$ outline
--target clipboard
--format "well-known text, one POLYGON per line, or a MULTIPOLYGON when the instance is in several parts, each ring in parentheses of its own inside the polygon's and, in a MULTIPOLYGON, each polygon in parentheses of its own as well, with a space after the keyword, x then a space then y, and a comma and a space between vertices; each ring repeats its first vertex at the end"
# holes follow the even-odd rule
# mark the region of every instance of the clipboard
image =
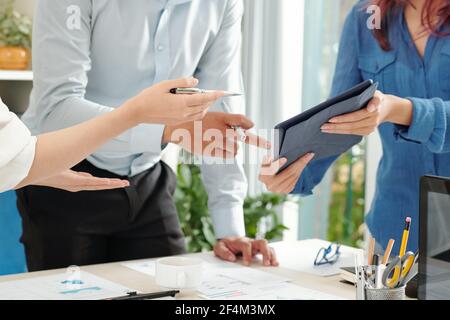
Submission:
POLYGON ((354 87, 338 96, 326 101, 307 111, 276 126, 275 131, 277 135, 275 143, 275 159, 287 158, 287 163, 278 171, 281 172, 304 155, 311 152, 315 153, 314 161, 342 154, 358 143, 362 142, 362 137, 354 135, 340 135, 323 133, 320 128, 332 118, 338 116, 354 112, 367 107, 367 105, 374 96, 379 84, 375 83, 371 80, 367 80, 354 87))

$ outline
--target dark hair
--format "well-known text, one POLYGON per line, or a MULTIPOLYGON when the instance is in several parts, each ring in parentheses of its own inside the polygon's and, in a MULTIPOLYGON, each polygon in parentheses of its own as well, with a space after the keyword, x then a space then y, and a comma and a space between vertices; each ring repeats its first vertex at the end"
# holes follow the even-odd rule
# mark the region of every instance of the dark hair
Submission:
MULTIPOLYGON (((443 5, 436 13, 432 12, 436 9, 432 5, 437 1, 430 0, 426 0, 422 14, 422 23, 428 30, 430 32, 435 35, 442 36, 450 35, 450 32, 443 33, 438 30, 445 25, 450 23, 450 0, 443 0, 443 5), (434 19, 433 15, 437 16, 437 20, 434 19)), ((381 12, 382 24, 381 29, 374 29, 374 36, 383 50, 388 51, 392 49, 388 37, 388 17, 390 13, 397 11, 402 8, 411 3, 409 0, 371 0, 371 4, 379 6, 381 12)))

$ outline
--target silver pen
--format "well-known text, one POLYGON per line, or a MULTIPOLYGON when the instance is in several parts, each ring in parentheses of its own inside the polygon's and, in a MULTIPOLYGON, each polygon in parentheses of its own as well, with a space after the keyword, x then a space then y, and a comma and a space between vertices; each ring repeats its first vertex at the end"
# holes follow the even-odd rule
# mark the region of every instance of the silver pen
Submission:
MULTIPOLYGON (((213 93, 221 90, 209 90, 197 88, 174 88, 170 90, 170 93, 175 94, 189 94, 187 95, 198 94, 213 93)), ((228 91, 220 91, 224 93, 224 97, 232 97, 243 96, 243 94, 241 93, 232 92, 228 91)))

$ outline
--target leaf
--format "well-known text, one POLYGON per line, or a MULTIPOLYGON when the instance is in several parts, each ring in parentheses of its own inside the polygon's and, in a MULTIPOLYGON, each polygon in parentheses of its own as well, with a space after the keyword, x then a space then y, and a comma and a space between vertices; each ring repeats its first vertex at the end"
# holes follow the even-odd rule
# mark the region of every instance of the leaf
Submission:
POLYGON ((0 37, 2 45, 13 46, 18 46, 27 48, 31 48, 31 43, 32 23, 30 18, 14 10, 14 1, 7 1, 9 2, 0 7, 0 37))
MULTIPOLYGON (((216 237, 214 231, 208 207, 208 195, 205 189, 201 176, 201 171, 197 166, 180 164, 177 169, 178 179, 177 189, 175 193, 175 199, 181 226, 186 237, 187 247, 190 252, 195 252, 210 251, 216 241, 216 237)), ((256 197, 249 197, 245 199, 243 208, 246 231, 247 236, 254 238, 258 233, 258 226, 262 218, 269 217, 274 227, 266 234, 267 240, 278 239, 287 228, 279 223, 276 208, 289 200, 287 197, 269 193, 265 193, 256 197)))

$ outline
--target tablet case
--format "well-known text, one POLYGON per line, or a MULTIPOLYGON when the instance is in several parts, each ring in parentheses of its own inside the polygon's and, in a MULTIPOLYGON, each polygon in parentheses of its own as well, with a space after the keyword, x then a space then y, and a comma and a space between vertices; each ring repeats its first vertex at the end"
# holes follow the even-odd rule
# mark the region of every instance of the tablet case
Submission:
POLYGON ((311 152, 315 153, 314 160, 318 160, 339 155, 345 152, 355 145, 362 141, 362 137, 354 135, 340 135, 323 133, 320 128, 332 118, 341 115, 351 113, 366 107, 368 103, 373 97, 378 87, 378 83, 374 84, 372 80, 367 80, 342 94, 323 103, 299 115, 276 126, 275 131, 277 136, 275 146, 276 154, 276 158, 287 158, 287 162, 280 172, 304 155, 311 152))

